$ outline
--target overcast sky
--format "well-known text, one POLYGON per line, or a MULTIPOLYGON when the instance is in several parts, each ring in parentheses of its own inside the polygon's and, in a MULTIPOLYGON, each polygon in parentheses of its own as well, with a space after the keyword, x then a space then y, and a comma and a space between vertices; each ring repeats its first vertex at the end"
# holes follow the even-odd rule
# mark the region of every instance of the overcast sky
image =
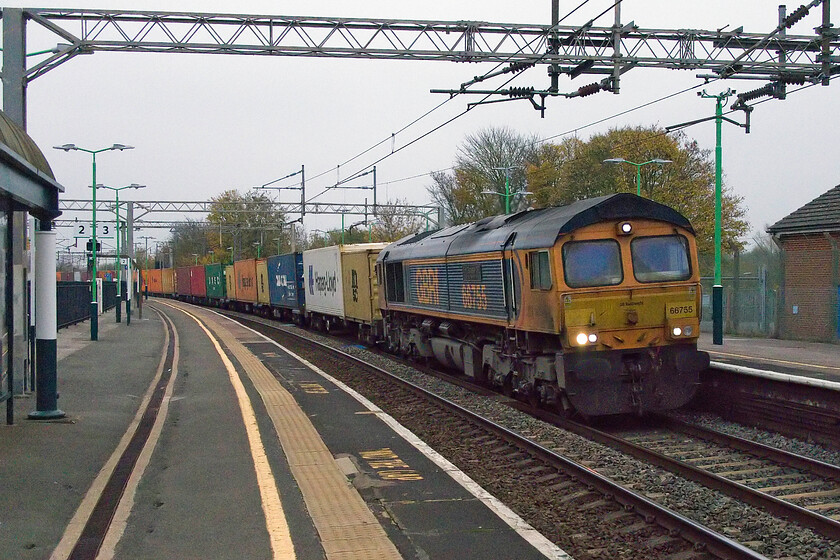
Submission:
MULTIPOLYGON (((73 59, 28 85, 28 131, 46 154, 58 181, 66 187, 65 198, 90 198, 90 157, 77 152, 63 153, 49 148, 65 142, 96 150, 116 142, 134 145, 136 150, 98 155, 98 182, 116 187, 138 182, 149 186, 144 191, 126 191, 139 200, 205 200, 225 190, 262 184, 306 166, 308 197, 337 181, 335 170, 315 178, 395 132, 446 98, 428 93, 430 88, 453 88, 493 65, 242 56, 122 53, 98 53, 73 59)), ((400 179, 451 167, 456 148, 465 136, 488 126, 505 126, 544 138, 574 131, 582 140, 611 127, 669 125, 712 115, 715 102, 698 98, 693 91, 591 127, 593 122, 700 83, 694 71, 636 69, 623 76, 620 95, 604 93, 581 99, 550 99, 544 120, 526 101, 482 106, 378 165, 379 200, 402 198, 416 204, 428 204, 429 176, 404 181, 400 179)), ((759 231, 840 183, 840 79, 828 87, 816 86, 758 106, 752 114, 752 134, 726 124, 723 134, 725 180, 745 201, 753 229, 759 231)), ((550 23, 550 0, 462 2, 430 0, 415 3, 358 0, 354 2, 184 1, 82 2, 48 2, 53 7, 447 20, 469 20, 512 23, 550 23)), ((746 32, 767 33, 777 25, 779 1, 757 0, 751 2, 624 0, 621 19, 647 29, 712 29, 743 26, 746 32)), ((462 95, 395 138, 397 148, 463 111, 468 100, 462 95)), ((581 24, 608 7, 612 0, 592 0, 565 24, 581 24)), ((513 85, 548 87, 544 65, 521 74, 513 85)), ((714 122, 686 130, 704 148, 714 150, 714 122)), ((341 179, 391 150, 391 142, 339 170, 341 179)), ((332 191, 318 201, 361 202, 370 191, 332 191)), ((29 49, 48 48, 57 41, 29 23, 29 49)), ((710 94, 730 87, 743 92, 761 86, 762 82, 732 81, 709 84, 710 94)), ((809 35, 819 23, 819 8, 788 33, 809 35)), ((307 217, 307 228, 337 228, 341 218, 307 217)), ((561 77, 561 91, 571 91, 594 80, 584 76, 573 82, 561 77)), ((562 0, 562 15, 581 3, 562 0)), ((611 26, 611 12, 595 25, 611 26)), ((295 201, 295 191, 286 191, 283 200, 295 201)), ((162 231, 142 233, 164 238, 162 231)))

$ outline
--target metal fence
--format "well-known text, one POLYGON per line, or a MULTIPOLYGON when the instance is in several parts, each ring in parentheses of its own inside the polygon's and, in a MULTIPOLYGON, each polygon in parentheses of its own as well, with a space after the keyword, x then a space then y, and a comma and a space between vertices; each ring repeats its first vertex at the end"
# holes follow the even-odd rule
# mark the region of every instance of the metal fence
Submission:
MULTIPOLYGON (((90 318, 91 295, 89 282, 57 282, 57 324, 59 329, 90 318)), ((108 310, 116 306, 116 297, 117 289, 116 282, 110 282, 102 281, 103 310, 108 310)))
MULTIPOLYGON (((722 277, 724 333, 729 334, 756 336, 775 336, 777 326, 777 304, 779 296, 778 289, 768 285, 767 272, 763 270, 756 276, 743 276, 737 279, 730 277, 722 277)), ((712 332, 712 304, 711 300, 713 278, 702 278, 702 314, 701 331, 712 332)))

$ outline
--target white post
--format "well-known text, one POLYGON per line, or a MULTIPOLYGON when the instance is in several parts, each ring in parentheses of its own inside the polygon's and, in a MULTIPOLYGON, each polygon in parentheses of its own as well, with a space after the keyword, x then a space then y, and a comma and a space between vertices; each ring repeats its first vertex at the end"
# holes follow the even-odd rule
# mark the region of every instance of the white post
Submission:
POLYGON ((35 307, 36 319, 36 371, 37 381, 36 410, 28 414, 31 419, 47 419, 64 417, 65 413, 57 408, 57 305, 56 282, 56 232, 50 231, 51 223, 41 221, 41 230, 34 234, 37 248, 35 261, 36 289, 35 293, 36 303, 35 307))

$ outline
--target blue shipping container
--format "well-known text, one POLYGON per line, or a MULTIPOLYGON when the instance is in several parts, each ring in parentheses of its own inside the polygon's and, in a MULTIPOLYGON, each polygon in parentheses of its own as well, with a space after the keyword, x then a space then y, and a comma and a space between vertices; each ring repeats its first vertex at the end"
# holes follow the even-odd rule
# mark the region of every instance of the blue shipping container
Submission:
POLYGON ((275 307, 303 311, 305 292, 304 287, 302 253, 297 252, 289 254, 269 257, 267 261, 267 265, 269 280, 269 293, 271 305, 275 307))

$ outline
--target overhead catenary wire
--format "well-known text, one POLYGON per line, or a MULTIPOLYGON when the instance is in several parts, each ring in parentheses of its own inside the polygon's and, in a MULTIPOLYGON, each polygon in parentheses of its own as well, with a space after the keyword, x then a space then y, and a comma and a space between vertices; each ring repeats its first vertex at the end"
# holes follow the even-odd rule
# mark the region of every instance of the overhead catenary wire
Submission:
MULTIPOLYGON (((311 180, 322 177, 336 170, 341 166, 353 161, 388 141, 392 140, 392 148, 389 154, 362 168, 363 171, 384 160, 457 119, 467 113, 471 108, 467 109, 424 134, 397 149, 393 147, 394 136, 404 131, 443 106, 459 95, 460 91, 450 97, 400 129, 355 156, 332 168, 313 176, 311 180)), ((547 31, 551 32, 554 28, 592 0, 583 0, 580 4, 565 15, 553 26, 547 31)), ((586 25, 587 27, 623 1, 617 0, 611 6, 589 21, 586 25)), ((498 63, 490 70, 483 75, 486 76, 494 72, 503 65, 510 61, 513 57, 508 57, 508 59, 498 63)), ((538 36, 520 47, 516 52, 519 53, 542 37, 538 36)), ((317 194, 309 198, 306 202, 310 202, 324 194, 330 189, 326 188, 317 194)), ((514 79, 515 75, 495 90, 500 90, 514 79)), ((539 58, 535 63, 543 60, 548 53, 539 58)), ((491 96, 486 95, 481 101, 485 100, 491 96)))

